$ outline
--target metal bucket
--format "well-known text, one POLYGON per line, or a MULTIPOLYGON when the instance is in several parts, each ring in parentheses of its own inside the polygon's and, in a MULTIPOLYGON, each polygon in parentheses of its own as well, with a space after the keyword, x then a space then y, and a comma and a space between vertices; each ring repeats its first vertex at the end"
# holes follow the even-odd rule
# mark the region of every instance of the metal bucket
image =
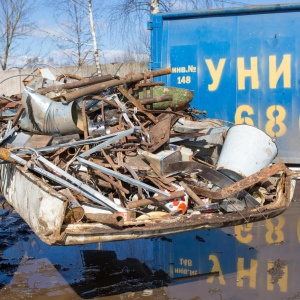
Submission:
POLYGON ((247 125, 235 125, 229 129, 217 164, 216 169, 234 180, 239 180, 245 177, 253 174, 268 166, 274 159, 277 155, 278 150, 274 141, 266 133, 255 127, 247 125))

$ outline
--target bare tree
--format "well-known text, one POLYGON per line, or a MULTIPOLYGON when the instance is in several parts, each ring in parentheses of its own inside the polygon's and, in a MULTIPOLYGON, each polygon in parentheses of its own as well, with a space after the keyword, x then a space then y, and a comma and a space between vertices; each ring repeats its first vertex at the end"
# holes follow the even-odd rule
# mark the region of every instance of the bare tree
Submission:
POLYGON ((34 9, 33 1, 27 0, 0 0, 0 63, 2 70, 6 70, 8 67, 8 63, 9 59, 16 48, 17 42, 29 35, 32 32, 33 28, 32 24, 29 19, 31 13, 31 9, 34 9))
MULTIPOLYGON (((52 39, 55 45, 64 56, 60 59, 68 64, 75 65, 79 67, 85 65, 91 64, 93 62, 98 62, 94 55, 93 45, 96 39, 95 28, 93 21, 93 16, 91 8, 91 0, 53 0, 51 2, 46 0, 45 5, 53 9, 56 23, 56 28, 46 29, 44 30, 52 39)), ((97 69, 99 64, 96 63, 97 69)))
POLYGON ((109 20, 111 31, 111 36, 116 36, 118 40, 118 44, 120 44, 119 34, 122 32, 122 39, 124 45, 135 44, 139 41, 139 43, 144 45, 142 49, 149 54, 150 52, 149 42, 145 42, 145 36, 149 37, 146 26, 150 13, 167 12, 181 11, 190 10, 207 9, 232 5, 248 5, 245 3, 233 0, 121 0, 116 4, 112 4, 110 7, 109 20))
MULTIPOLYGON (((113 4, 110 8, 111 12, 110 17, 111 22, 116 24, 121 23, 123 27, 127 23, 132 25, 137 22, 144 21, 145 17, 148 17, 150 12, 157 12, 159 5, 159 12, 166 12, 182 10, 194 10, 202 8, 223 7, 224 5, 224 0, 180 0, 182 1, 174 0, 120 0, 117 4, 113 4)), ((231 2, 234 3, 234 1, 231 2)))
POLYGON ((54 10, 55 20, 57 26, 50 29, 44 29, 45 33, 50 37, 63 56, 61 60, 68 64, 75 65, 79 67, 90 63, 91 55, 91 49, 87 10, 82 8, 83 3, 78 1, 62 0, 52 0, 50 3, 48 0, 46 5, 54 10))

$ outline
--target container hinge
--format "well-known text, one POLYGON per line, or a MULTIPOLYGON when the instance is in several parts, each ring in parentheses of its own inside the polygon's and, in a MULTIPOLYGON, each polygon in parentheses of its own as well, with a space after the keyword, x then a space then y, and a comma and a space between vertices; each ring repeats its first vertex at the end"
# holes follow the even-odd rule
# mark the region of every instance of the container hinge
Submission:
POLYGON ((148 62, 148 69, 153 70, 161 69, 161 63, 159 62, 148 62))
POLYGON ((149 21, 148 23, 147 21, 147 28, 148 30, 152 30, 154 28, 160 28, 161 27, 161 23, 149 21))

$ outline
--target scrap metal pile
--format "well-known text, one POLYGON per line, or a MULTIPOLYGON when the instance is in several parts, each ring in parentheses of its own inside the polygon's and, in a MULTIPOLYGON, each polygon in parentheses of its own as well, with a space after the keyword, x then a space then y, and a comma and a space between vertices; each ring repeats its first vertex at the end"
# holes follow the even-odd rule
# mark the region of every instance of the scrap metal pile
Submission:
POLYGON ((189 103, 193 98, 193 91, 165 86, 163 82, 153 81, 154 77, 170 74, 170 68, 142 74, 135 74, 120 78, 109 75, 87 78, 80 78, 74 75, 66 75, 55 78, 48 69, 39 69, 24 80, 25 87, 22 94, 1 98, 2 115, 1 120, 1 159, 22 166, 28 171, 35 174, 52 189, 58 191, 68 198, 64 219, 65 224, 77 222, 97 222, 120 227, 128 225, 134 225, 136 221, 160 218, 170 218, 184 215, 188 217, 201 214, 226 214, 237 212, 241 214, 249 208, 258 208, 276 200, 276 185, 278 179, 270 177, 285 170, 285 165, 279 164, 267 167, 277 153, 273 152, 264 166, 250 175, 242 176, 237 173, 222 172, 222 166, 218 166, 219 157, 229 128, 228 123, 213 119, 207 119, 204 112, 191 108, 189 103))

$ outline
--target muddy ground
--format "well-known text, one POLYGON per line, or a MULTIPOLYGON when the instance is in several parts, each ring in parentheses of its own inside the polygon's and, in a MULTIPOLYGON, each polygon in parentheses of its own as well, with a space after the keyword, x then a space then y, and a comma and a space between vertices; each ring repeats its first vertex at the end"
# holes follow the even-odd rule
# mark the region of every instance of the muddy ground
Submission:
POLYGON ((0 200, 0 299, 138 299, 142 298, 153 299, 228 299, 232 300, 243 299, 300 299, 300 287, 299 283, 300 271, 300 189, 298 184, 293 201, 285 213, 274 219, 252 224, 221 229, 194 231, 183 234, 171 235, 160 238, 66 247, 56 246, 48 246, 41 241, 3 199, 0 200))

